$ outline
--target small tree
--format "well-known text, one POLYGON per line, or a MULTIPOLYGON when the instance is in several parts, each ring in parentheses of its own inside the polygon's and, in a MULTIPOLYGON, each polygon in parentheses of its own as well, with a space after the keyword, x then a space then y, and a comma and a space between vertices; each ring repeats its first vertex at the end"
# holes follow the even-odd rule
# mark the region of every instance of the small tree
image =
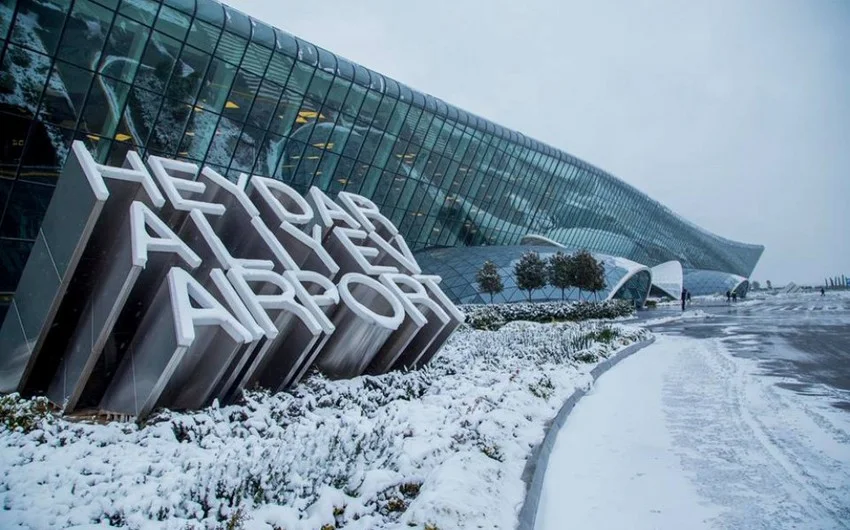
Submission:
POLYGON ((576 286, 575 270, 572 258, 560 251, 549 257, 547 265, 549 284, 561 290, 561 299, 563 300, 565 296, 565 289, 576 286))
POLYGON ((547 283, 547 271, 546 262, 541 258, 537 252, 531 251, 527 251, 514 266, 514 274, 518 288, 528 292, 528 300, 531 301, 531 294, 533 290, 544 287, 547 283))
POLYGON ((489 294, 491 303, 493 302, 493 295, 503 292, 503 283, 496 266, 494 263, 488 260, 482 266, 477 272, 476 276, 476 280, 481 291, 489 294))
POLYGON ((598 299, 597 296, 598 291, 605 288, 604 269, 604 265, 598 261, 586 250, 581 250, 571 257, 575 271, 576 285, 579 289, 580 299, 582 290, 587 290, 594 293, 594 297, 598 299))

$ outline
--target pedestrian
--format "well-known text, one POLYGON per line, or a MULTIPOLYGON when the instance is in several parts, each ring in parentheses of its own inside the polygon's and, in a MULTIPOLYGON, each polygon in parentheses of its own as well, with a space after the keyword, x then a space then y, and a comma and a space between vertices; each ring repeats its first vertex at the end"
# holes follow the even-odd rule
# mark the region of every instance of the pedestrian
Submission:
POLYGON ((731 293, 728 289, 726 292, 726 295, 727 303, 730 303, 731 301, 731 293))
POLYGON ((732 302, 735 303, 737 302, 737 292, 732 292, 732 302))
POLYGON ((821 296, 825 296, 825 290, 822 286, 820 289, 821 296))
POLYGON ((685 309, 686 301, 689 295, 688 291, 685 289, 683 289, 681 295, 681 307, 683 312, 685 309))
POLYGON ((691 293, 690 291, 686 291, 687 293, 687 302, 689 306, 691 302, 691 293))

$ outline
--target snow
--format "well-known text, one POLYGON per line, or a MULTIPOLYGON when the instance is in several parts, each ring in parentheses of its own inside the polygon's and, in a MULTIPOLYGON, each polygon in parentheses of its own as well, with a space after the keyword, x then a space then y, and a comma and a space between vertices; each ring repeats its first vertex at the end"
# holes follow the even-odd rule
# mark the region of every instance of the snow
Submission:
POLYGON ((514 528, 525 493, 522 471, 533 447, 543 439, 544 427, 575 388, 588 385, 594 361, 648 335, 645 330, 616 324, 592 323, 540 324, 512 321, 498 331, 459 330, 450 340, 439 357, 423 370, 331 382, 315 374, 290 392, 273 395, 252 393, 241 406, 214 407, 194 413, 163 412, 143 426, 114 422, 106 424, 51 418, 31 431, 0 429, 0 467, 2 474, 0 524, 2 528, 59 528, 107 523, 132 529, 220 527, 231 522, 249 530, 318 529, 328 524, 355 530, 373 528, 514 528), (616 335, 608 344, 592 341, 605 328, 616 335))
POLYGON ((538 515, 538 529, 587 528, 845 528, 850 512, 847 501, 850 497, 850 419, 845 412, 776 386, 776 379, 762 376, 755 360, 732 357, 724 341, 747 339, 731 332, 728 338, 700 339, 661 335, 655 344, 630 357, 600 379, 567 420, 551 454, 538 515))

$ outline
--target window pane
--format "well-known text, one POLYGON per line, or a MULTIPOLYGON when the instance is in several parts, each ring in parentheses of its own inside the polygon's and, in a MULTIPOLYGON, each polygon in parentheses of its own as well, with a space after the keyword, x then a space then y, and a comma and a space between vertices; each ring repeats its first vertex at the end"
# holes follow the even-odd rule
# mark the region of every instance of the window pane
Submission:
POLYGON ((138 21, 142 22, 150 26, 152 26, 159 8, 159 4, 151 0, 122 0, 119 12, 138 21))
POLYGON ((282 86, 286 86, 294 60, 286 56, 279 53, 274 53, 272 57, 265 75, 267 79, 269 79, 277 83, 282 86))
POLYGON ((104 56, 99 69, 101 73, 128 82, 132 81, 147 41, 149 30, 141 24, 123 16, 119 15, 116 19, 111 31, 104 50, 104 56))
POLYGON ((170 81, 166 96, 179 101, 183 101, 189 103, 194 103, 204 77, 206 73, 208 63, 211 57, 207 54, 190 47, 185 46, 170 81))
POLYGON ((212 52, 221 33, 221 29, 215 26, 197 19, 195 19, 192 24, 188 36, 187 43, 202 50, 212 52))
POLYGON ((224 15, 223 6, 219 3, 212 0, 197 0, 196 16, 206 22, 214 25, 218 27, 223 27, 224 23, 224 15))
POLYGON ((227 118, 240 121, 240 122, 245 120, 251 107, 255 94, 256 87, 260 85, 260 78, 240 69, 224 107, 222 114, 227 118))
MULTIPOLYGON (((60 38, 62 25, 70 7, 70 0, 58 0, 49 3, 37 0, 18 0, 18 7, 17 22, 12 30, 11 39, 13 41, 52 55, 56 50, 60 38), (43 50, 37 45, 40 40, 43 50)), ((8 14, 3 16, 4 21, 0 26, 9 24, 15 2, 4 0, 3 2, 8 14)), ((0 36, 4 35, 6 30, 0 28, 0 36)))
POLYGON ((200 108, 195 108, 188 122, 178 155, 188 157, 197 160, 203 160, 209 146, 215 133, 216 128, 219 116, 211 112, 201 110, 200 108))
POLYGON ((207 157, 207 162, 212 164, 229 165, 240 136, 242 125, 223 117, 219 121, 207 157))
POLYGON ((129 113, 137 133, 137 140, 140 145, 145 145, 160 107, 161 97, 155 94, 134 86, 131 91, 127 111, 129 113))
POLYGON ((6 240, 0 239, 0 269, 8 272, 0 276, 0 291, 5 292, 14 292, 16 288, 21 274, 25 265, 33 243, 28 241, 22 241, 6 240))
POLYGON ((49 58, 26 49, 9 44, 0 71, 0 102, 30 116, 34 115, 35 111, 49 72, 49 58))
POLYGON ((174 155, 177 151, 178 145, 189 117, 192 106, 190 104, 165 98, 159 114, 153 133, 148 141, 148 147, 170 155, 174 155))
POLYGON ((86 70, 75 67, 65 63, 57 62, 55 66, 43 98, 39 115, 45 121, 70 128, 74 128, 93 75, 86 70))
POLYGON ((4 124, 0 129, 0 178, 14 179, 16 174, 33 121, 27 117, 4 114, 0 114, 0 120, 4 124))
POLYGON ((0 231, 0 236, 21 239, 36 239, 43 217, 53 192, 54 187, 22 181, 15 181, 0 231))
POLYGON ((98 62, 114 13, 105 8, 88 0, 77 0, 72 11, 70 18, 66 25, 58 55, 62 59, 75 64, 89 68, 98 62))
POLYGON ((267 128, 276 108, 282 92, 281 87, 265 79, 258 89, 248 121, 249 124, 263 129, 267 128))
POLYGON ((198 102, 198 105, 204 108, 219 112, 223 109, 236 74, 236 68, 233 66, 218 59, 213 58, 208 69, 206 77, 203 83, 202 88, 198 102))
POLYGON ((190 18, 186 15, 178 11, 167 6, 162 6, 159 13, 156 23, 154 28, 174 38, 182 41, 186 39, 190 23, 190 18))
POLYGON ((247 40, 226 31, 222 33, 215 55, 234 65, 239 65, 245 52, 247 45, 247 40))
POLYGON ((241 67, 258 76, 263 76, 271 56, 271 50, 263 47, 255 43, 250 43, 242 63, 241 67))
POLYGON ((317 103, 323 102, 333 81, 333 76, 322 70, 316 70, 308 89, 307 96, 317 103))
POLYGON ((310 81, 313 75, 314 68, 304 63, 299 61, 295 65, 290 75, 290 79, 286 86, 301 94, 305 94, 310 83, 310 81))
POLYGON ((180 48, 179 42, 172 38, 154 31, 147 45, 134 85, 153 91, 159 94, 164 93, 165 88, 175 64, 175 58, 179 56, 180 48))

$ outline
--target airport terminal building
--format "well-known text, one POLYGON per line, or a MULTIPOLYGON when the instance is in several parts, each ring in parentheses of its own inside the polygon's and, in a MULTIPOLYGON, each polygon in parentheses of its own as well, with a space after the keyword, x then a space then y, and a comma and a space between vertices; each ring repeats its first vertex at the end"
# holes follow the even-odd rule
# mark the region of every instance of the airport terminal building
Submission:
MULTIPOLYGON (((11 300, 73 140, 82 140, 98 162, 120 166, 128 149, 206 165, 233 180, 241 173, 277 178, 303 193, 313 185, 333 196, 344 190, 369 197, 396 224, 426 271, 443 276, 445 293, 458 303, 486 302, 475 286, 475 270, 488 258, 504 271, 506 289, 495 300, 511 301, 525 298, 508 279, 513 262, 529 248, 545 254, 561 250, 588 249, 605 262, 608 284, 604 297, 643 300, 651 292, 678 297, 683 285, 696 295, 733 290, 745 296, 749 277, 764 247, 725 239, 695 226, 631 186, 569 154, 450 105, 211 0, 0 0, 0 300, 0 318, 11 300)), ((535 298, 560 298, 560 292, 540 290, 535 298)))

